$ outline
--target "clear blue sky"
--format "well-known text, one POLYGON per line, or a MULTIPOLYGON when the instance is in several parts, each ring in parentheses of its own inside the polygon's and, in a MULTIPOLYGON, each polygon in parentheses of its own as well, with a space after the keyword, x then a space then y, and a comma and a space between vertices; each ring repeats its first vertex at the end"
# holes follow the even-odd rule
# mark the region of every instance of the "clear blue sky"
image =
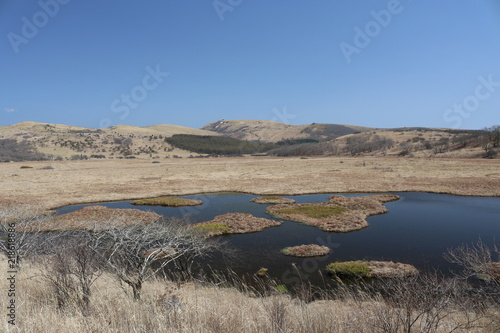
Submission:
POLYGON ((422 126, 435 127, 480 128, 500 123, 500 0, 375 0, 337 1, 301 0, 137 1, 1 0, 0 5, 0 125, 8 125, 22 121, 48 122, 96 128, 106 125, 124 124, 142 126, 164 123, 196 127, 221 119, 255 119, 285 121, 292 124, 325 123, 351 124, 378 127, 422 126))

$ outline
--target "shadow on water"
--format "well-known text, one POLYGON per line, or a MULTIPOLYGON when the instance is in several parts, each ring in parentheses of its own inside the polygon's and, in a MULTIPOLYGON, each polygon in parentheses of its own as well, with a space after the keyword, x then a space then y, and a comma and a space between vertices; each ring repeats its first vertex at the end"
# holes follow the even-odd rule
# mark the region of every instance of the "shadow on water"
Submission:
MULTIPOLYGON (((359 231, 348 233, 329 233, 301 223, 286 221, 280 226, 266 229, 257 233, 234 235, 222 237, 225 242, 238 253, 238 257, 230 262, 217 254, 204 263, 218 270, 223 270, 229 266, 239 276, 251 276, 262 267, 268 268, 269 275, 282 281, 287 285, 305 281, 318 285, 323 284, 325 267, 329 262, 352 260, 387 260, 412 264, 421 270, 438 270, 447 275, 452 266, 443 259, 442 254, 449 248, 477 241, 479 237, 487 244, 491 245, 495 236, 500 230, 500 198, 488 197, 467 197, 417 192, 394 193, 402 198, 398 201, 386 203, 389 213, 367 218, 370 226, 359 231), (327 256, 310 258, 299 258, 282 255, 280 251, 283 247, 314 243, 330 247, 331 251, 327 256)), ((127 202, 99 203, 110 208, 132 208, 151 211, 167 217, 188 217, 192 223, 207 221, 218 215, 234 212, 248 213, 258 217, 271 218, 264 212, 267 205, 257 204, 249 201, 256 195, 227 193, 218 193, 187 196, 182 197, 204 201, 203 205, 183 208, 135 206, 127 202)), ((295 200, 299 203, 327 201, 330 194, 286 196, 295 200)), ((56 214, 68 213, 88 205, 61 207, 56 214)), ((348 196, 358 196, 367 194, 348 194, 348 196)))

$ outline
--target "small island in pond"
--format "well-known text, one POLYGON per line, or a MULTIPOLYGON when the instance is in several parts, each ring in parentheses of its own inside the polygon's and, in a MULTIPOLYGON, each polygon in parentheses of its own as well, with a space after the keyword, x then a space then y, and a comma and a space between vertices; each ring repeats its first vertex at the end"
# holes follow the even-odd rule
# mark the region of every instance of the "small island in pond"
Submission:
POLYGON ((140 199, 132 201, 131 204, 136 205, 145 205, 158 206, 175 207, 196 206, 204 204, 201 200, 188 199, 182 198, 176 198, 163 196, 163 197, 152 198, 144 199, 140 199))
POLYGON ((369 278, 367 277, 378 278, 403 277, 418 274, 418 270, 412 265, 400 263, 395 263, 391 261, 348 261, 346 262, 334 262, 326 266, 326 270, 328 273, 338 277, 355 278, 369 278))
POLYGON ((282 253, 289 256, 303 257, 307 257, 322 256, 327 255, 330 251, 330 247, 313 244, 303 245, 305 244, 297 246, 291 247, 287 247, 281 250, 281 254, 282 253))
POLYGON ((274 217, 300 222, 318 227, 324 231, 335 232, 349 232, 359 230, 368 226, 366 219, 369 216, 386 213, 389 210, 382 204, 386 202, 398 200, 400 198, 395 195, 375 195, 371 196, 350 197, 338 196, 330 196, 328 202, 318 203, 286 204, 281 204, 274 206, 267 207, 266 212, 274 217))
POLYGON ((281 222, 269 219, 256 217, 250 214, 242 213, 230 213, 216 216, 213 220, 205 222, 194 224, 193 227, 198 230, 206 234, 208 237, 231 234, 239 234, 257 232, 269 227, 279 226, 284 222, 281 222))
POLYGON ((251 201, 260 204, 290 204, 295 203, 295 200, 288 198, 281 197, 277 196, 261 196, 263 197, 259 197, 249 200, 251 201))
POLYGON ((97 205, 95 206, 88 206, 70 213, 57 215, 47 220, 47 223, 41 226, 39 231, 51 231, 74 230, 104 230, 116 228, 122 228, 138 224, 153 222, 161 219, 160 215, 153 212, 147 212, 136 209, 116 209, 108 208, 104 206, 97 205))

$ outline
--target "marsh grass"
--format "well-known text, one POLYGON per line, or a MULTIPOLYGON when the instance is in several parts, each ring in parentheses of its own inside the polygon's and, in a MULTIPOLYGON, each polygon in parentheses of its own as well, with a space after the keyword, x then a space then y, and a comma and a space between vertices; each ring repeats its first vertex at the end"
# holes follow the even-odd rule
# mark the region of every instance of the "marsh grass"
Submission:
POLYGON ((303 245, 296 246, 283 248, 280 252, 285 255, 301 257, 306 257, 323 256, 329 254, 330 250, 327 246, 323 246, 315 244, 303 245))
POLYGON ((362 278, 370 276, 370 267, 365 263, 361 261, 349 261, 347 262, 339 262, 331 263, 326 266, 326 271, 331 274, 342 277, 355 277, 362 278))
POLYGON ((358 278, 365 278, 369 277, 378 278, 402 278, 417 275, 418 271, 414 266, 407 264, 397 263, 390 261, 359 261, 334 262, 326 266, 326 271, 331 274, 337 277, 345 277, 349 278, 353 277, 358 278))
POLYGON ((181 198, 163 197, 159 197, 155 198, 152 198, 135 200, 130 203, 136 205, 143 205, 160 206, 174 207, 195 206, 204 204, 201 200, 197 200, 181 198))
POLYGON ((338 206, 310 206, 299 206, 295 207, 278 209, 276 212, 281 215, 282 214, 293 215, 291 214, 302 215, 313 218, 325 218, 340 215, 348 210, 344 207, 338 206))
POLYGON ((263 198, 261 199, 270 200, 278 200, 282 198, 278 196, 264 196, 260 198, 263 198))
POLYGON ((220 223, 212 222, 210 223, 193 225, 195 229, 201 231, 210 235, 217 234, 224 234, 230 232, 230 227, 223 223, 220 223))
MULTIPOLYGON (((31 262, 26 264, 18 274, 16 298, 18 302, 16 327, 8 327, 5 320, 1 325, 1 332, 48 332, 61 333, 72 332, 91 333, 202 332, 224 333, 243 332, 247 333, 268 332, 327 333, 371 332, 375 333, 406 332, 398 329, 390 331, 401 321, 401 314, 418 315, 430 306, 421 309, 408 301, 421 296, 421 288, 417 285, 401 297, 383 298, 369 294, 362 288, 351 288, 345 285, 333 290, 317 290, 305 284, 289 290, 278 284, 274 285, 267 279, 257 279, 263 284, 262 293, 238 280, 230 281, 223 278, 219 281, 207 282, 196 280, 174 283, 157 277, 144 283, 143 296, 140 300, 134 300, 128 289, 122 289, 116 279, 106 273, 101 276, 92 287, 94 295, 88 315, 84 316, 75 304, 70 303, 63 309, 58 309, 56 296, 50 285, 40 275, 46 269, 43 265, 31 262)), ((445 333, 451 331, 465 333, 494 333, 496 329, 494 320, 499 316, 498 308, 485 306, 484 312, 479 313, 472 307, 460 307, 460 299, 446 302, 439 310, 438 323, 429 330, 415 330, 419 332, 445 333)), ((414 329, 422 327, 426 324, 426 313, 415 320, 414 329)), ((0 290, 8 290, 8 280, 0 279, 0 290)), ((1 297, 0 307, 5 308, 8 301, 6 297, 1 297)), ((0 263, 3 267, 7 265, 5 257, 1 255, 0 263)), ((437 288, 433 283, 426 288, 437 288)))
POLYGON ((290 198, 286 198, 277 196, 261 196, 263 197, 259 197, 251 199, 250 201, 253 202, 261 204, 288 204, 295 203, 295 200, 290 198))

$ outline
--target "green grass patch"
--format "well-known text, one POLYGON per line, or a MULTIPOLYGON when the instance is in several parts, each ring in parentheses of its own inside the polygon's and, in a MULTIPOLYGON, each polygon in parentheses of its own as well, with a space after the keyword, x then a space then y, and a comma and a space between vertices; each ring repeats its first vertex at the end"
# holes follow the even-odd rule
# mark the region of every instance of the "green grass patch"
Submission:
POLYGON ((231 230, 226 224, 222 223, 217 223, 213 222, 215 223, 206 223, 202 224, 194 225, 194 228, 203 232, 210 234, 214 234, 227 233, 231 230))
POLYGON ((282 284, 275 286, 275 290, 280 294, 287 294, 289 292, 286 286, 282 284))
POLYGON ((500 173, 492 173, 490 174, 486 174, 485 177, 500 177, 500 173))
POLYGON ((324 218, 339 215, 346 211, 347 209, 343 207, 339 206, 296 206, 298 207, 285 208, 275 211, 279 214, 296 214, 314 218, 324 218))
POLYGON ((338 276, 353 277, 366 277, 370 276, 370 270, 369 265, 365 263, 360 261, 349 261, 347 262, 336 262, 328 264, 326 267, 327 272, 338 276))

